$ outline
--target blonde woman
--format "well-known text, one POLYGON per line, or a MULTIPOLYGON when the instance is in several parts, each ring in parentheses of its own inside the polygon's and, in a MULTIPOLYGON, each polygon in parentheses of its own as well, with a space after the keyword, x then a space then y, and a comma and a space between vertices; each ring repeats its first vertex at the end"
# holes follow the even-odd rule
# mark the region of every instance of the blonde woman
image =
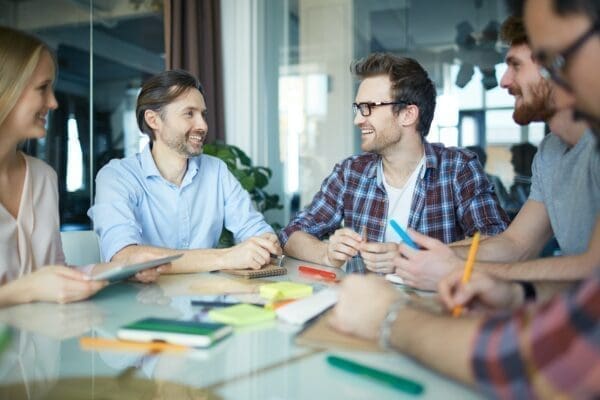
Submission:
MULTIPOLYGON (((43 138, 46 133, 46 119, 49 111, 58 107, 53 89, 56 73, 56 64, 51 51, 43 42, 27 34, 10 28, 0 27, 0 306, 37 301, 44 301, 64 303, 88 298, 105 286, 107 282, 90 281, 86 273, 64 266, 65 258, 62 250, 59 229, 57 178, 55 171, 41 160, 26 155, 17 148, 23 140, 43 138)), ((138 280, 147 281, 155 280, 158 275, 158 270, 149 270, 137 275, 138 280)))

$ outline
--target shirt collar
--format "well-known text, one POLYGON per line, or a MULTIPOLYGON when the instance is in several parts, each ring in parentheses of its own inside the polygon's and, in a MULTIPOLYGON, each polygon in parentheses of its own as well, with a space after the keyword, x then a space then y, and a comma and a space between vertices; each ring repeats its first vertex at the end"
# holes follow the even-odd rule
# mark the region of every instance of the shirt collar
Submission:
MULTIPOLYGON (((151 150, 151 145, 152 144, 148 143, 143 150, 140 155, 141 165, 143 171, 146 178, 157 176, 162 177, 157 167, 152 155, 151 150)), ((202 155, 201 156, 195 157, 188 159, 188 168, 182 182, 182 186, 183 186, 196 175, 200 168, 201 161, 202 155)))
MULTIPOLYGON (((438 158, 434 150, 432 145, 427 142, 428 141, 423 140, 424 145, 425 161, 425 168, 421 168, 419 179, 423 179, 426 173, 427 169, 432 168, 437 168, 438 162, 438 158)), ((383 169, 381 156, 378 155, 377 158, 369 168, 367 171, 367 176, 371 178, 377 177, 377 184, 381 185, 383 181, 383 169)))
POLYGON ((439 160, 438 161, 438 156, 434 149, 433 145, 432 145, 428 142, 425 140, 423 140, 424 144, 424 150, 426 159, 425 162, 425 167, 422 174, 424 175, 426 170, 430 169, 438 168, 439 160))

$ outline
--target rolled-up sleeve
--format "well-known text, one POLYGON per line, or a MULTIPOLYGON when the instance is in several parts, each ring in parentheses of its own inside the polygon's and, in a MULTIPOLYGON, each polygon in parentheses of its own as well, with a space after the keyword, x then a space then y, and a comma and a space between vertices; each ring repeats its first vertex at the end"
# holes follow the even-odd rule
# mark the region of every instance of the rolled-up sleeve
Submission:
POLYGON ((114 161, 100 170, 96 178, 96 196, 94 206, 89 209, 88 216, 92 219, 95 232, 99 236, 101 253, 103 261, 110 261, 118 251, 129 245, 142 243, 141 228, 136 218, 134 211, 136 204, 135 184, 127 180, 127 174, 115 167, 114 161))
POLYGON ((586 398, 600 398, 600 272, 573 289, 542 306, 525 308, 513 315, 497 316, 484 321, 480 328, 474 344, 471 363, 478 386, 486 395, 496 398, 556 398, 561 397, 586 398))
POLYGON ((321 239, 327 234, 330 233, 339 227, 343 218, 343 197, 344 185, 343 166, 337 163, 333 171, 323 182, 319 191, 314 197, 310 205, 296 216, 290 222, 279 234, 280 242, 284 247, 292 234, 297 231, 302 231, 321 239))
POLYGON ((500 206, 498 199, 493 190, 493 186, 487 178, 477 159, 474 157, 467 161, 464 167, 459 173, 455 183, 455 191, 458 197, 458 218, 466 235, 471 236, 478 231, 483 234, 491 236, 496 235, 502 232, 507 228, 509 221, 507 214, 500 206))

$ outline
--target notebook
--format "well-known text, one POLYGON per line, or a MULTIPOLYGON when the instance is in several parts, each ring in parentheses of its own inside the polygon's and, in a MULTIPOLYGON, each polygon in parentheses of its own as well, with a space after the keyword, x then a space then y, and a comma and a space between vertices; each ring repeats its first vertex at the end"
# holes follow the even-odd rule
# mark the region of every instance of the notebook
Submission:
POLYGON ((334 305, 337 301, 337 290, 332 288, 324 289, 312 296, 301 299, 285 305, 277 309, 276 312, 278 318, 283 321, 292 324, 301 325, 314 318, 334 305))
POLYGON ((221 324, 158 318, 146 318, 120 328, 117 335, 119 339, 124 340, 144 342, 160 341, 187 346, 198 347, 208 347, 214 342, 226 336, 232 332, 231 327, 221 324))
POLYGON ((209 316, 213 321, 236 326, 240 326, 259 323, 275 319, 275 312, 254 305, 246 304, 240 304, 229 307, 214 309, 209 312, 209 316))
POLYGON ((287 268, 277 266, 273 264, 269 264, 257 270, 249 269, 225 269, 220 271, 227 274, 228 274, 242 277, 246 279, 250 279, 267 277, 283 275, 287 274, 287 268))

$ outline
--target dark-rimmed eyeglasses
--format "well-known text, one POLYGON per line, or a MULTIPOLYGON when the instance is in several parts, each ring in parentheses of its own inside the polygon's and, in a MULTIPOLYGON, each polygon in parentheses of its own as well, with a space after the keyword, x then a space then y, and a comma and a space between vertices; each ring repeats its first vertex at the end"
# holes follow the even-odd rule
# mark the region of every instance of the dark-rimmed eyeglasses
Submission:
POLYGON ((372 102, 352 103, 353 113, 356 114, 358 110, 363 117, 371 116, 372 108, 380 106, 391 105, 407 105, 410 103, 403 101, 397 101, 395 102, 372 102))
POLYGON ((597 20, 592 26, 570 45, 564 50, 553 55, 548 54, 542 50, 535 53, 534 56, 535 60, 540 64, 540 74, 546 79, 550 79, 562 87, 570 90, 570 86, 564 78, 564 70, 569 58, 575 54, 593 35, 600 32, 600 20, 597 20))

